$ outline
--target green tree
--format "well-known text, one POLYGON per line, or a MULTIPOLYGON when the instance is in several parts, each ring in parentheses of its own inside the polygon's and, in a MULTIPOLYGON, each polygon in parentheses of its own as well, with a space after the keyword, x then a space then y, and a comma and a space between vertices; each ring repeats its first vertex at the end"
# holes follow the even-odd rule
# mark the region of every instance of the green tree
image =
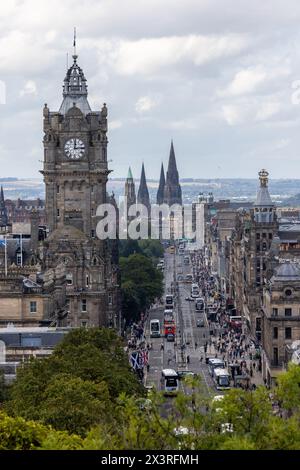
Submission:
POLYGON ((134 396, 141 396, 144 392, 142 387, 129 365, 121 338, 111 329, 81 329, 71 331, 56 348, 51 356, 45 359, 34 359, 18 370, 17 378, 11 389, 10 398, 5 404, 6 409, 10 414, 51 424, 59 429, 65 429, 82 434, 99 421, 99 412, 108 422, 114 414, 113 405, 121 392, 134 396), (94 403, 90 407, 88 402, 94 403))
POLYGON ((143 255, 147 256, 152 259, 154 263, 157 263, 157 259, 163 257, 164 255, 164 249, 162 245, 159 240, 156 240, 148 239, 146 240, 140 240, 138 241, 138 245, 141 250, 143 255))
POLYGON ((137 240, 127 239, 129 240, 119 240, 119 256, 122 257, 128 257, 133 254, 142 254, 142 250, 137 240))
POLYGON ((54 450, 73 450, 83 448, 83 442, 79 436, 69 434, 65 432, 57 431, 33 421, 27 421, 19 417, 11 417, 2 411, 0 411, 0 450, 33 450, 37 449, 54 450))
POLYGON ((65 430, 71 433, 75 433, 80 435, 84 435, 88 429, 104 420, 108 421, 112 411, 109 394, 107 386, 104 382, 96 384, 88 380, 83 380, 78 377, 74 377, 69 374, 58 374, 49 382, 44 394, 40 410, 40 418, 43 423, 51 425, 58 430, 65 430))
POLYGON ((135 320, 137 311, 140 313, 146 311, 155 300, 157 298, 161 297, 163 290, 163 275, 154 267, 152 262, 148 257, 138 254, 134 254, 126 258, 120 258, 120 265, 123 294, 123 314, 127 320, 135 320))
POLYGON ((290 362, 287 372, 283 373, 278 376, 278 386, 276 390, 276 395, 280 401, 281 405, 290 415, 294 413, 300 413, 300 369, 299 365, 294 364, 290 362))

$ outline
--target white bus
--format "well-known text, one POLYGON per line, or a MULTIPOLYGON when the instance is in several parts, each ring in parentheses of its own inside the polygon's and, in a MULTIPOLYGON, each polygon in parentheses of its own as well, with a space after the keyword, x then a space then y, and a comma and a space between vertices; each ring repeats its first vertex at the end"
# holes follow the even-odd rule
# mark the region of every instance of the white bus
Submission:
POLYGON ((154 320, 150 320, 150 336, 151 338, 155 337, 159 337, 161 336, 160 327, 160 321, 157 319, 152 319, 154 320))
POLYGON ((172 369, 164 369, 162 370, 161 383, 161 387, 163 391, 165 396, 173 396, 177 394, 179 387, 179 380, 178 375, 176 371, 172 369))
POLYGON ((208 366, 210 375, 213 377, 214 370, 217 368, 222 368, 222 370, 225 366, 225 364, 223 360, 219 358, 210 358, 208 362, 208 366))
POLYGON ((228 371, 226 369, 222 368, 215 368, 213 372, 213 379, 217 390, 226 390, 230 389, 230 375, 228 371))

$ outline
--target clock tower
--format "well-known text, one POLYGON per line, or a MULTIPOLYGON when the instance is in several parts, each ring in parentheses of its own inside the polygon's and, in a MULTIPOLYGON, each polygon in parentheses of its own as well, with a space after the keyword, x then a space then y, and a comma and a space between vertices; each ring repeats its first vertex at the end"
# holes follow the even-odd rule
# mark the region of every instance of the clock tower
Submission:
POLYGON ((72 326, 116 326, 116 319, 119 314, 117 297, 117 266, 112 263, 110 241, 99 240, 96 236, 96 227, 99 220, 96 216, 97 207, 107 201, 106 185, 109 172, 107 162, 107 108, 105 103, 100 111, 92 111, 89 104, 86 79, 77 62, 78 57, 74 51, 72 66, 68 69, 63 85, 63 100, 58 112, 50 112, 46 103, 43 110, 44 150, 44 164, 42 172, 46 188, 46 213, 49 235, 44 245, 43 252, 44 267, 48 269, 62 262, 65 264, 68 288, 69 313, 66 323, 72 326))

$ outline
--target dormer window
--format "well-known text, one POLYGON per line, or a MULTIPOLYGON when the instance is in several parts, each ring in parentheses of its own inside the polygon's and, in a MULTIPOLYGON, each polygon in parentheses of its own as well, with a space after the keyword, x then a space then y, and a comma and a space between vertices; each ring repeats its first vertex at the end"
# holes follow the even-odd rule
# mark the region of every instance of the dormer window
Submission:
POLYGON ((292 296, 292 290, 290 289, 286 289, 285 292, 285 296, 289 297, 292 296))

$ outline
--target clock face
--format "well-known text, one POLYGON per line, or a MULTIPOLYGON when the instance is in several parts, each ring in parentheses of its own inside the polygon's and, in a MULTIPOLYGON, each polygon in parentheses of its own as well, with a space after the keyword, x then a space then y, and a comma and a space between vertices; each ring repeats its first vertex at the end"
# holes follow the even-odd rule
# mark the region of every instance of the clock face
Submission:
POLYGON ((65 144, 64 150, 67 157, 74 160, 77 160, 83 157, 85 150, 85 146, 81 139, 75 138, 70 138, 65 144))

